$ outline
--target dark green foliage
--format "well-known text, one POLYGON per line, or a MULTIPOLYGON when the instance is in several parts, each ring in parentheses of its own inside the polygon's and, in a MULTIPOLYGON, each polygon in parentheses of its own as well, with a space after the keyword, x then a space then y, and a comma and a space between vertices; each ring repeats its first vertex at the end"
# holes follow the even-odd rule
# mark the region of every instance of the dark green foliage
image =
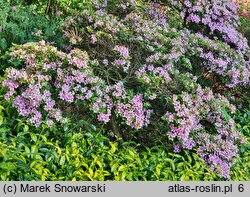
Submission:
POLYGON ((250 111, 248 110, 243 110, 243 112, 238 112, 238 113, 235 118, 237 122, 237 128, 244 134, 245 138, 245 144, 240 145, 239 150, 239 158, 236 163, 231 170, 231 175, 233 179, 242 180, 250 180, 250 111))
POLYGON ((7 1, 0 0, 0 26, 2 26, 2 30, 0 30, 0 54, 2 54, 14 43, 21 44, 32 41, 44 40, 52 44, 57 44, 57 46, 62 46, 63 39, 59 29, 61 21, 58 17, 49 18, 49 17, 37 14, 35 10, 35 6, 31 6, 13 5, 7 1))

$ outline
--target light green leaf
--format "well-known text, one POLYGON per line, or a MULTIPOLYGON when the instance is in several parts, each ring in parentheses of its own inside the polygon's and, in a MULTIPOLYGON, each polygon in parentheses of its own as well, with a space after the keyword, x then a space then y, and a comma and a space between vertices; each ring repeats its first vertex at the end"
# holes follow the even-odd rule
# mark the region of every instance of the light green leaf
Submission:
POLYGON ((65 156, 62 156, 59 163, 60 165, 64 165, 65 161, 65 156))
MULTIPOLYGON (((37 136, 35 134, 31 133, 30 134, 31 138, 35 143, 37 140, 37 136)), ((25 124, 25 126, 26 126, 26 125, 25 124)))
POLYGON ((160 175, 161 170, 163 166, 160 164, 159 163, 156 167, 156 171, 157 175, 160 175))
POLYGON ((118 164, 116 163, 112 165, 111 168, 111 172, 115 172, 118 167, 118 164))
POLYGON ((125 171, 126 169, 127 168, 123 165, 121 165, 118 169, 118 171, 125 171))
POLYGON ((3 116, 0 115, 0 125, 2 125, 3 121, 3 116))
MULTIPOLYGON (((29 128, 29 126, 28 125, 24 125, 23 131, 26 132, 28 132, 29 128)), ((32 136, 31 135, 31 137, 32 137, 32 136)))
POLYGON ((30 154, 30 150, 29 147, 25 146, 25 151, 28 156, 30 154))

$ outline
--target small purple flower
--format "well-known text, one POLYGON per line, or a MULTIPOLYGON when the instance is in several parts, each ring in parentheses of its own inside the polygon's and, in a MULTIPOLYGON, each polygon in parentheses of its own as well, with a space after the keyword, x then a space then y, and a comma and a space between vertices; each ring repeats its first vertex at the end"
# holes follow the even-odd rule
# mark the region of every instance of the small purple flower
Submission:
POLYGON ((95 35, 93 33, 91 36, 91 43, 93 43, 93 44, 97 42, 97 39, 95 35))
POLYGON ((68 51, 71 51, 72 50, 72 46, 70 45, 69 45, 64 48, 68 51))
POLYGON ((99 113, 98 116, 98 121, 105 122, 109 122, 110 118, 110 114, 99 113))
POLYGON ((117 59, 113 62, 117 65, 120 66, 121 65, 125 65, 126 63, 126 61, 122 59, 117 59))
POLYGON ((127 47, 121 46, 116 45, 114 48, 114 50, 118 51, 119 53, 120 51, 120 55, 127 59, 129 56, 129 52, 127 47))
POLYGON ((54 123, 53 120, 49 119, 46 121, 46 124, 50 127, 52 127, 54 123))
POLYGON ((56 11, 56 16, 58 16, 58 18, 61 14, 61 12, 60 11, 56 11))
POLYGON ((174 146, 174 151, 175 153, 179 153, 180 151, 180 144, 179 143, 175 143, 174 146))

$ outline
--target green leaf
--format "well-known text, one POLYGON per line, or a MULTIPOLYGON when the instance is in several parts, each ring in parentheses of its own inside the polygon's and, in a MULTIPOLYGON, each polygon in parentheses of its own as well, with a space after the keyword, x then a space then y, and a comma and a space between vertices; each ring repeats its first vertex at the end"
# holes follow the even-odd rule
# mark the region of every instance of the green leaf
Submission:
POLYGON ((161 170, 163 166, 160 164, 159 163, 156 167, 156 171, 157 175, 160 175, 161 170))
POLYGON ((125 171, 126 169, 127 168, 123 165, 121 165, 118 169, 118 171, 125 171))
POLYGON ((93 131, 97 131, 96 126, 92 124, 89 124, 89 126, 93 131))
POLYGON ((7 46, 7 42, 5 38, 2 38, 0 41, 0 48, 5 49, 6 49, 8 45, 7 46))
POLYGON ((101 163, 98 159, 96 162, 101 169, 102 167, 102 161, 101 163))
POLYGON ((222 108, 222 114, 223 114, 226 121, 229 122, 230 117, 225 108, 222 108))
POLYGON ((43 161, 43 157, 42 159, 41 155, 37 154, 36 153, 35 157, 36 160, 40 160, 43 161))
MULTIPOLYGON (((35 142, 37 142, 37 136, 35 134, 31 133, 30 132, 31 139, 35 142)), ((25 124, 25 126, 26 126, 26 125, 25 124)))
POLYGON ((111 147, 111 153, 115 153, 116 149, 117 149, 116 144, 116 143, 109 142, 111 143, 109 143, 111 147))
POLYGON ((2 125, 3 121, 3 116, 0 115, 0 125, 2 125))
POLYGON ((117 170, 118 166, 118 164, 116 163, 112 165, 111 168, 111 172, 115 172, 117 170))
POLYGON ((37 162, 38 161, 34 161, 30 164, 30 168, 33 168, 37 162))
POLYGON ((183 169, 184 164, 185 163, 181 162, 179 164, 178 162, 177 168, 178 170, 183 169))
POLYGON ((30 150, 29 147, 25 146, 25 151, 28 156, 30 154, 30 150))
POLYGON ((2 113, 2 110, 5 109, 4 107, 0 105, 0 113, 2 113))
POLYGON ((71 147, 73 148, 77 148, 77 143, 76 142, 72 142, 71 147))
POLYGON ((62 156, 59 163, 60 165, 64 165, 65 161, 65 156, 62 156))
POLYGON ((127 175, 127 174, 124 170, 122 173, 122 181, 125 181, 125 179, 127 175))
POLYGON ((129 150, 129 154, 133 157, 135 157, 135 153, 133 151, 129 150))
POLYGON ((45 135, 39 135, 39 137, 41 137, 46 144, 47 140, 47 139, 45 135))
POLYGON ((31 148, 31 152, 32 154, 37 153, 38 149, 39 148, 35 145, 34 144, 31 148))
POLYGON ((171 166, 173 171, 175 171, 175 165, 173 160, 168 158, 165 159, 165 160, 170 163, 171 166))
POLYGON ((185 174, 181 176, 180 181, 184 181, 188 180, 185 174))
POLYGON ((28 133, 29 127, 28 125, 24 125, 23 131, 26 133, 27 131, 28 133))

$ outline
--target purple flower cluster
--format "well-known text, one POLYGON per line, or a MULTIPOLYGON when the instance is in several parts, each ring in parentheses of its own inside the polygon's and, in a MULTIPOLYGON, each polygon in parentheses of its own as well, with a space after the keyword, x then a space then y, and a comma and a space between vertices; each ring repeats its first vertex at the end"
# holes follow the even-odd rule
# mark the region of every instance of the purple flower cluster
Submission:
MULTIPOLYGON (((173 102, 174 112, 167 111, 166 115, 164 117, 169 124, 169 129, 168 136, 179 141, 178 145, 185 149, 191 149, 196 148, 198 153, 211 167, 215 171, 225 177, 229 177, 230 167, 233 163, 233 158, 237 157, 237 150, 236 140, 241 138, 234 125, 234 121, 227 112, 234 113, 235 107, 229 103, 229 102, 225 97, 218 95, 214 95, 210 89, 202 89, 199 85, 195 92, 191 93, 183 93, 181 96, 173 95, 173 102)), ((179 150, 179 148, 175 146, 175 151, 179 150)))
MULTIPOLYGON (((21 115, 28 118, 28 121, 39 127, 44 120, 47 125, 52 126, 54 121, 64 123, 65 119, 62 115, 63 108, 60 108, 60 104, 67 103, 81 102, 95 114, 97 114, 97 119, 101 122, 110 122, 111 110, 119 116, 126 119, 126 123, 133 128, 139 129, 145 126, 149 123, 150 112, 144 110, 142 95, 128 95, 122 83, 120 82, 113 85, 106 85, 104 81, 99 77, 95 76, 91 68, 88 66, 90 61, 87 53, 75 48, 68 54, 58 51, 55 47, 47 45, 42 41, 38 43, 28 43, 21 46, 16 46, 11 53, 13 59, 19 59, 23 61, 25 66, 20 70, 13 68, 6 69, 7 77, 3 82, 3 86, 8 88, 8 91, 5 95, 5 99, 10 100, 13 96, 13 104, 21 115), (131 105, 126 110, 126 116, 123 112, 121 106, 126 106, 131 105)), ((96 63, 93 60, 92 64, 96 63)))
POLYGON ((168 25, 167 22, 167 18, 165 14, 165 13, 167 10, 162 7, 161 7, 159 3, 152 3, 150 7, 146 10, 146 14, 158 25, 168 25))
POLYGON ((127 125, 128 125, 132 128, 139 129, 143 127, 148 125, 151 113, 151 110, 145 110, 144 107, 143 99, 142 95, 136 95, 131 98, 128 95, 123 85, 124 84, 120 82, 111 86, 106 86, 105 90, 104 91, 104 96, 97 98, 95 103, 93 105, 93 109, 94 113, 98 113, 99 111, 98 119, 99 121, 108 122, 109 122, 111 114, 112 108, 117 115, 118 116, 124 118, 127 125))
POLYGON ((122 66, 122 67, 125 72, 128 71, 128 70, 130 66, 129 55, 129 51, 127 47, 123 46, 116 45, 113 50, 116 51, 118 51, 120 56, 121 56, 121 59, 116 59, 114 60, 114 64, 118 66, 122 66))
POLYGON ((250 71, 249 60, 244 59, 244 54, 238 52, 233 49, 228 45, 217 41, 212 40, 206 37, 205 37, 198 33, 192 34, 188 31, 182 31, 179 38, 173 40, 172 44, 174 45, 172 52, 183 54, 181 55, 190 59, 194 59, 198 60, 203 63, 201 65, 207 72, 214 73, 221 77, 221 81, 225 83, 229 87, 234 87, 239 84, 249 84, 250 80, 250 71))
POLYGON ((171 81, 171 77, 170 77, 168 72, 169 68, 169 65, 164 65, 164 67, 159 67, 152 65, 154 64, 148 64, 150 65, 145 65, 141 67, 138 71, 134 72, 139 81, 140 80, 148 84, 157 84, 155 83, 161 84, 165 84, 171 81))
MULTIPOLYGON (((117 108, 118 114, 125 119, 126 123, 134 127, 145 124, 147 110, 143 112, 142 102, 153 102, 157 99, 164 98, 176 90, 181 81, 185 92, 181 95, 174 95, 172 100, 173 110, 168 111, 164 117, 168 121, 169 137, 175 139, 174 151, 179 152, 181 148, 198 150, 198 154, 207 162, 214 171, 220 173, 223 177, 228 177, 230 168, 233 162, 233 158, 237 156, 237 149, 236 142, 239 134, 234 127, 234 123, 227 111, 235 112, 234 106, 230 105, 227 99, 219 95, 215 95, 210 89, 201 89, 197 82, 197 78, 190 73, 196 73, 197 70, 203 74, 209 73, 216 77, 216 82, 233 88, 239 85, 249 85, 250 70, 248 57, 249 49, 245 38, 237 30, 235 8, 232 4, 225 1, 208 1, 204 0, 198 1, 171 1, 174 6, 180 8, 180 15, 187 23, 186 28, 179 30, 171 27, 166 16, 169 10, 169 6, 163 7, 156 3, 149 6, 144 6, 144 11, 131 11, 122 19, 106 12, 104 8, 99 15, 85 11, 86 16, 91 19, 91 26, 97 34, 101 30, 113 38, 115 46, 110 49, 118 51, 114 59, 107 57, 101 60, 106 67, 111 63, 120 66, 124 66, 138 57, 138 52, 128 45, 132 43, 144 48, 141 65, 130 64, 134 73, 133 77, 147 88, 146 92, 141 92, 145 101, 140 101, 140 96, 136 95, 137 105, 133 104, 132 100, 125 102, 126 98, 112 101, 117 108), (195 31, 190 31, 190 27, 195 27, 195 31), (126 45, 126 49, 121 47, 126 45)), ((121 95, 120 91, 115 91, 114 96, 121 95)))
POLYGON ((119 52, 121 56, 123 56, 126 60, 129 56, 129 52, 127 47, 121 46, 116 45, 114 48, 114 50, 119 52))
POLYGON ((237 47, 238 51, 245 52, 250 49, 247 43, 247 39, 243 37, 243 35, 237 30, 238 24, 237 5, 229 1, 213 0, 212 1, 206 0, 201 0, 197 1, 191 0, 180 1, 176 0, 172 0, 172 4, 178 7, 181 11, 181 15, 183 19, 193 24, 197 24, 196 28, 203 34, 213 38, 217 40, 220 35, 220 39, 230 44, 234 44, 237 47), (200 28, 201 26, 206 28, 200 28), (207 27, 209 31, 206 31, 207 27))
POLYGON ((148 125, 151 112, 151 110, 146 110, 148 111, 143 110, 143 100, 142 95, 137 95, 133 97, 129 103, 124 104, 122 101, 123 100, 118 100, 117 105, 117 113, 119 114, 126 119, 126 123, 132 127, 133 128, 137 128, 135 129, 141 128, 148 125))
MULTIPOLYGON (((205 72, 210 72, 218 76, 221 84, 225 84, 231 88, 239 84, 249 84, 250 69, 249 62, 245 57, 249 50, 248 45, 243 49, 237 51, 229 45, 218 40, 210 39, 209 35, 205 36, 200 33, 195 34, 186 29, 178 32, 176 29, 172 28, 166 23, 162 24, 157 22, 159 20, 159 16, 166 12, 161 6, 154 4, 145 9, 145 13, 141 14, 136 12, 131 12, 122 20, 115 16, 107 13, 103 9, 103 14, 100 16, 92 14, 88 11, 84 11, 87 18, 91 18, 90 26, 95 28, 97 35, 100 29, 112 37, 117 36, 121 33, 123 35, 126 31, 130 36, 129 41, 136 43, 143 43, 147 49, 152 54, 145 60, 149 63, 154 62, 159 64, 154 66, 156 69, 162 69, 159 72, 162 77, 164 68, 157 68, 158 67, 164 67, 161 65, 168 65, 168 70, 172 69, 171 63, 182 64, 192 70, 194 63, 200 65, 194 65, 205 72), (166 52, 162 43, 165 43, 170 49, 166 52), (166 33, 175 36, 172 38, 166 35, 166 33), (145 15, 148 11, 152 14, 145 15), (141 16, 143 15, 149 16, 147 18, 141 16), (156 47, 159 50, 155 51, 156 47)), ((118 56, 114 59, 105 59, 106 66, 110 63, 117 67, 121 67, 126 73, 130 67, 131 69, 131 58, 129 52, 129 47, 120 45, 116 45, 111 49, 118 52, 118 56)), ((202 12, 204 8, 204 4, 192 6, 194 5, 191 1, 185 1, 183 5, 179 2, 179 6, 187 6, 195 10, 195 12, 202 12)), ((168 73, 164 71, 165 79, 169 80, 168 73)), ((143 75, 144 81, 149 81, 148 76, 143 75)), ((143 65, 136 73, 140 72, 144 70, 143 65)), ((191 16, 194 20, 198 20, 193 13, 191 16)), ((72 22, 72 17, 68 20, 72 22)), ((69 34, 70 39, 73 35, 69 34)), ((72 27, 65 26, 69 29, 72 27)))

